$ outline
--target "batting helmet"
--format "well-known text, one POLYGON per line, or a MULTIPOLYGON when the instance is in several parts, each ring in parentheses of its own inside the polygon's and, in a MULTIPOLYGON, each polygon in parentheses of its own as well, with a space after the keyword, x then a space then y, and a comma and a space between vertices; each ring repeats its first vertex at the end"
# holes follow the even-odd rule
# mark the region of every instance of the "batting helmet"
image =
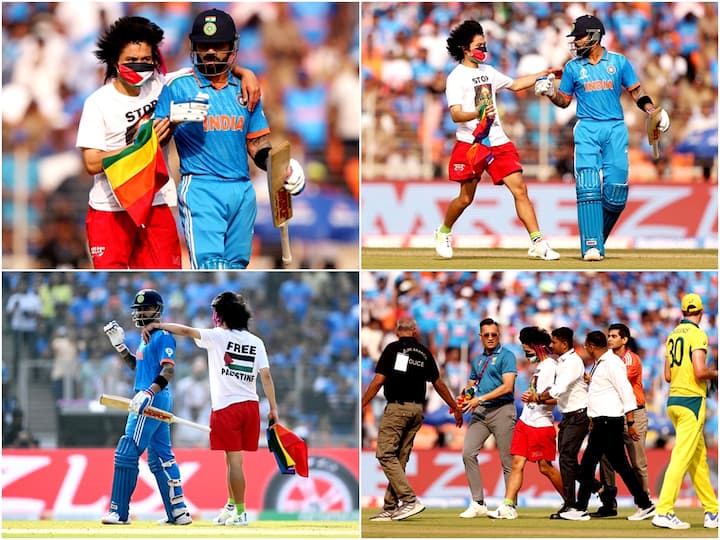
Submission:
POLYGON ((147 325, 152 322, 159 320, 164 308, 163 300, 159 293, 153 289, 142 289, 136 293, 134 302, 131 306, 132 310, 132 319, 136 327, 142 327, 147 325))
POLYGON ((191 44, 191 57, 194 65, 202 75, 213 76, 221 74, 228 70, 230 65, 234 60, 233 55, 238 51, 238 36, 233 18, 226 12, 216 9, 209 9, 198 14, 195 19, 189 37, 191 44), (204 44, 217 46, 216 50, 212 51, 198 52, 197 44, 204 44))
POLYGON ((571 32, 565 37, 573 38, 570 47, 575 56, 584 57, 588 56, 593 46, 600 43, 601 38, 605 35, 605 29, 603 23, 596 17, 592 15, 582 15, 575 20, 572 25, 571 32), (575 44, 578 40, 582 39, 586 36, 590 37, 588 42, 581 47, 578 48, 575 44))

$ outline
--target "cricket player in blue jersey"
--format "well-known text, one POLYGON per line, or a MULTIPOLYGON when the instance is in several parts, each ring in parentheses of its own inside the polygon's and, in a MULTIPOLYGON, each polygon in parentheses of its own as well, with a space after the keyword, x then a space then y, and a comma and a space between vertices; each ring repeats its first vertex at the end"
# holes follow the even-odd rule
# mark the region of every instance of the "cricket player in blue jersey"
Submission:
MULTIPOLYGON (((160 520, 159 524, 176 525, 187 525, 193 522, 184 501, 180 472, 171 448, 170 424, 142 415, 148 405, 167 411, 172 411, 172 395, 168 386, 174 374, 176 344, 173 335, 161 330, 155 330, 147 343, 142 341, 133 355, 124 341, 124 329, 114 320, 103 327, 106 334, 127 365, 136 372, 134 389, 136 393, 131 402, 125 431, 116 448, 114 461, 115 465, 109 511, 102 519, 102 523, 115 525, 130 524, 129 503, 137 483, 139 458, 147 447, 148 451, 148 466, 156 479, 167 517, 160 520)), ((150 289, 142 289, 135 296, 132 317, 136 327, 141 328, 159 320, 163 310, 163 300, 157 291, 150 289)))
MULTIPOLYGON (((237 55, 238 37, 234 21, 230 15, 217 9, 202 11, 195 19, 190 36, 193 71, 169 81, 161 93, 155 112, 155 118, 170 117, 180 164, 179 207, 182 225, 193 269, 243 269, 249 265, 257 206, 255 192, 250 179, 248 154, 260 169, 266 170, 271 144, 269 138, 270 130, 260 101, 251 113, 242 97, 239 80, 229 71, 237 55)), ((285 189, 295 196, 304 189, 305 181, 303 169, 295 159, 291 159, 285 189)))
POLYGON ((587 261, 601 261, 605 255, 605 242, 626 205, 628 197, 628 151, 629 137, 620 100, 622 88, 626 89, 642 111, 648 114, 648 129, 664 132, 670 128, 670 120, 666 111, 655 105, 652 100, 642 89, 633 68, 625 56, 605 49, 599 42, 606 31, 601 21, 593 15, 583 15, 575 20, 568 38, 574 38, 570 45, 575 57, 565 65, 560 84, 556 91, 552 76, 536 80, 535 95, 546 95, 557 107, 566 108, 575 94, 577 102, 577 121, 574 128, 576 193, 578 206, 578 224, 580 235, 582 258, 587 261))

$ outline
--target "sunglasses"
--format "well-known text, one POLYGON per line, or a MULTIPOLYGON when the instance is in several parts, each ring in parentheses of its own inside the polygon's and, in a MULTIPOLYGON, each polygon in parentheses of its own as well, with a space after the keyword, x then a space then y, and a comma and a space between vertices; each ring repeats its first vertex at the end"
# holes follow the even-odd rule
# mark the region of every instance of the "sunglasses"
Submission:
POLYGON ((481 336, 487 338, 493 337, 497 337, 500 335, 497 333, 485 333, 481 334, 481 336))

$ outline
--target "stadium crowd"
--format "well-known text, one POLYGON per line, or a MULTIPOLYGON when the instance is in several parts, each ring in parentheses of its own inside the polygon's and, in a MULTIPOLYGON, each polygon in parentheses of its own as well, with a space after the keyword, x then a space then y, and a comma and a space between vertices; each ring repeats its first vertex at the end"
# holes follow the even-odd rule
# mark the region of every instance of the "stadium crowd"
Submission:
MULTIPOLYGON (((93 54, 100 31, 123 15, 144 16, 157 24, 166 32, 161 48, 169 70, 191 65, 187 38, 195 14, 208 7, 208 3, 176 2, 43 2, 33 3, 7 2, 2 4, 2 104, 3 256, 18 255, 27 249, 31 262, 21 261, 14 268, 89 268, 85 244, 84 220, 92 178, 84 171, 79 152, 75 147, 77 128, 85 99, 103 84, 105 71, 93 54), (28 226, 28 246, 19 245, 21 231, 14 227, 16 218, 28 226)), ((237 63, 253 70, 261 84, 264 111, 272 128, 272 140, 288 139, 293 147, 293 154, 303 165, 313 189, 327 197, 357 196, 357 170, 359 131, 359 66, 358 4, 325 2, 297 3, 265 2, 261 3, 219 2, 211 5, 233 15, 240 36, 237 63)), ((260 195, 265 189, 264 176, 253 167, 252 174, 260 195)), ((173 152, 170 166, 177 170, 173 152)))
MULTIPOLYGON (((526 326, 538 326, 549 331, 564 325, 574 330, 577 352, 583 356, 588 369, 591 363, 582 348, 584 337, 592 330, 606 331, 610 324, 620 321, 629 327, 638 347, 643 366, 643 381, 649 421, 647 444, 660 447, 671 442, 674 432, 666 413, 668 385, 663 378, 666 338, 680 319, 679 298, 689 290, 699 294, 705 303, 705 315, 700 326, 709 337, 708 363, 718 364, 717 312, 717 272, 572 273, 562 272, 486 272, 364 272, 361 283, 362 311, 361 346, 362 384, 365 389, 374 375, 375 364, 383 347, 395 339, 394 327, 398 317, 411 316, 417 321, 421 342, 430 347, 438 361, 442 377, 455 396, 468 381, 470 361, 483 349, 478 334, 479 322, 488 316, 501 324, 502 345, 514 353, 518 361, 518 374, 515 386, 515 399, 519 417, 522 406, 519 395, 529 387, 528 365, 518 339, 519 330, 526 326)), ((466 428, 457 431, 448 408, 429 385, 425 410, 425 424, 415 443, 416 448, 438 446, 462 447, 462 434, 466 428)), ((385 399, 376 399, 363 415, 362 446, 372 449, 385 399)), ((708 447, 716 447, 718 439, 717 397, 707 400, 708 412, 705 433, 708 447)), ((556 408, 556 421, 561 417, 556 408)))
MULTIPOLYGON (((132 347, 140 341, 140 333, 131 320, 130 305, 138 289, 155 287, 164 299, 163 321, 212 328, 210 304, 215 295, 227 289, 243 293, 253 314, 249 328, 265 340, 282 423, 308 437, 314 446, 356 446, 358 434, 358 390, 357 375, 359 309, 356 273, 329 272, 281 273, 116 273, 101 272, 3 273, 2 284, 5 306, 3 322, 3 432, 32 429, 36 419, 25 411, 25 424, 21 426, 23 414, 15 412, 20 404, 19 370, 28 369, 27 378, 53 389, 55 409, 37 412, 52 416, 67 406, 85 406, 103 393, 132 397, 134 374, 122 361, 102 331, 105 323, 115 319, 125 329, 126 343, 132 347), (24 368, 22 363, 34 359, 24 368)), ((176 414, 208 422, 210 410, 206 357, 190 339, 177 339, 177 361, 174 388, 176 414)), ((207 437, 196 430, 174 430, 175 445, 198 445, 193 435, 202 435, 200 444, 207 444, 207 437)), ((263 397, 260 414, 266 419, 268 406, 263 397)))
MULTIPOLYGON (((679 3, 619 2, 512 2, 470 3, 382 2, 362 5, 363 159, 364 178, 413 179, 444 178, 456 127, 448 113, 445 95, 445 78, 456 64, 446 51, 446 40, 451 28, 466 19, 477 19, 484 27, 489 55, 487 63, 511 77, 563 66, 571 57, 567 38, 572 20, 585 13, 595 14, 604 24, 606 31, 602 44, 608 49, 626 55, 636 70, 643 88, 672 115, 672 129, 662 137, 663 156, 655 162, 646 135, 644 116, 626 93, 622 100, 630 135, 631 180, 716 181, 717 132, 718 36, 717 3, 685 2, 679 3), (710 130, 710 136, 693 140, 687 136, 710 130)), ((517 146, 529 178, 572 181, 573 165, 572 127, 575 122, 575 102, 565 110, 549 107, 529 90, 521 93, 499 92, 497 98, 504 130, 517 146), (541 137, 548 148, 549 174, 539 169, 541 137), (549 127, 540 126, 544 115, 548 115, 549 127)))

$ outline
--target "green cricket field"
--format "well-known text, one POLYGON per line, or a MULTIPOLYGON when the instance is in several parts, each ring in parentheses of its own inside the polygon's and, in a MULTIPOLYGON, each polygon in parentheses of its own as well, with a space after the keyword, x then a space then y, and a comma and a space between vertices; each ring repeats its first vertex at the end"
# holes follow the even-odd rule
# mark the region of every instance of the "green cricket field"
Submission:
POLYGON ((617 518, 596 518, 586 521, 549 520, 548 516, 558 509, 519 509, 519 518, 515 520, 498 520, 487 518, 462 519, 457 516, 463 509, 428 509, 421 513, 402 521, 388 522, 372 522, 368 519, 378 513, 379 509, 363 509, 361 526, 363 538, 575 538, 718 538, 718 530, 703 528, 703 509, 677 509, 678 516, 691 524, 691 528, 684 530, 663 529, 652 526, 650 519, 642 521, 629 521, 625 518, 633 513, 635 509, 620 509, 617 518))
POLYGON ((718 266, 718 251, 710 249, 677 249, 659 250, 653 249, 631 250, 608 250, 604 261, 588 262, 581 260, 578 249, 560 249, 561 259, 556 261, 546 261, 528 258, 526 249, 500 249, 486 248, 480 249, 456 248, 452 259, 441 259, 433 249, 421 248, 371 248, 363 247, 362 252, 362 269, 478 270, 575 270, 579 271, 636 270, 716 270, 718 266))
POLYGON ((96 521, 64 521, 43 520, 39 521, 2 521, 2 538, 116 538, 121 539, 154 538, 192 539, 201 538, 311 538, 358 538, 360 534, 359 524, 355 521, 252 521, 248 527, 219 527, 207 522, 195 522, 186 526, 167 526, 157 525, 153 522, 134 521, 131 525, 103 525, 96 521))

